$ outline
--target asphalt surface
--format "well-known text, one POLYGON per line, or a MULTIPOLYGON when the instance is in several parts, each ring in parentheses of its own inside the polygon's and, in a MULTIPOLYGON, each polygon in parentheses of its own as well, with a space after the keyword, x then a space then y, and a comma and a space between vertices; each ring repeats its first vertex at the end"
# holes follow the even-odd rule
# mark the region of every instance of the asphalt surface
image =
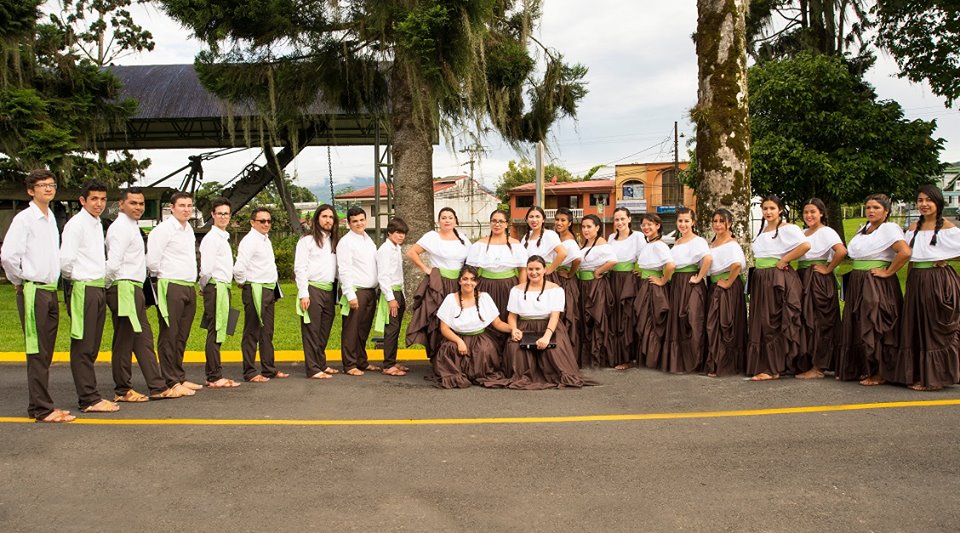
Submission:
MULTIPOLYGON (((52 425, 0 422, 0 531, 425 530, 557 530, 956 531, 960 522, 960 405, 947 405, 715 418, 502 424, 342 426, 159 425, 52 425)), ((868 388, 836 381, 752 383, 741 379, 667 375, 645 370, 588 372, 603 386, 562 391, 437 390, 421 379, 428 367, 418 363, 409 377, 393 378, 377 374, 318 382, 304 379, 302 366, 280 365, 292 378, 230 390, 203 390, 193 398, 129 405, 113 415, 80 415, 87 420, 146 419, 288 420, 417 419, 678 413, 909 401, 960 400, 960 387, 927 394, 890 386, 868 388)), ((25 417, 26 402, 25 367, 0 364, 0 417, 25 417)), ((51 388, 59 407, 74 408, 76 398, 67 364, 52 369, 51 388)), ((108 365, 97 368, 103 394, 109 393, 112 383, 108 365)), ((203 366, 191 365, 187 377, 200 380, 203 366)), ((231 364, 226 374, 239 377, 239 366, 231 364)))

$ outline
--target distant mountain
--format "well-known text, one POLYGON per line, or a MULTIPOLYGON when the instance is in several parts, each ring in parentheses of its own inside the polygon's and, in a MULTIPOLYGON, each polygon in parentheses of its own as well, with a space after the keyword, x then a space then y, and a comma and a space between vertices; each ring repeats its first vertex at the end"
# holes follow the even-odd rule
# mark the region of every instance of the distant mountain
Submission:
MULTIPOLYGON (((355 177, 348 183, 335 183, 335 192, 338 193, 345 188, 352 187, 353 190, 361 189, 367 187, 373 186, 374 182, 373 177, 355 177)), ((315 194, 319 202, 331 202, 329 184, 316 184, 306 187, 315 194)))

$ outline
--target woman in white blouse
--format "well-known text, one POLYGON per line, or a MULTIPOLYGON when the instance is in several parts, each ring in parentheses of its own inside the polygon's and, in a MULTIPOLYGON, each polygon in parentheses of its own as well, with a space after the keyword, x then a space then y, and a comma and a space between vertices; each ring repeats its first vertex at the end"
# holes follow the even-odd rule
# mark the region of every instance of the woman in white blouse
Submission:
POLYGON ((747 343, 747 310, 741 274, 746 266, 745 256, 741 246, 731 232, 734 221, 730 210, 721 208, 714 211, 711 218, 711 228, 715 236, 709 245, 712 258, 709 272, 710 282, 707 297, 707 313, 706 322, 707 352, 703 370, 710 377, 741 374, 744 367, 744 356, 747 343))
POLYGON ((667 330, 667 345, 661 363, 661 370, 673 373, 686 373, 698 370, 706 356, 706 338, 705 333, 706 311, 706 280, 712 261, 711 251, 706 240, 694 232, 695 214, 691 208, 682 207, 677 209, 676 223, 680 236, 675 243, 671 251, 675 268, 670 289, 670 312, 667 330))
POLYGON ((433 360, 442 338, 437 317, 437 311, 447 295, 458 290, 458 279, 460 270, 466 259, 471 242, 457 230, 458 220, 456 212, 451 208, 445 207, 439 210, 437 224, 438 230, 426 232, 406 253, 406 257, 426 275, 417 289, 411 307, 411 320, 407 328, 406 339, 407 345, 420 344, 425 346, 428 357, 433 360), (432 268, 422 259, 425 254, 432 268))
POLYGON ((899 342, 900 322, 903 299, 897 271, 909 261, 911 252, 900 227, 888 221, 892 202, 885 194, 875 194, 868 197, 865 204, 867 222, 848 243, 848 253, 853 262, 853 270, 844 277, 844 311, 842 321, 842 339, 836 367, 836 378, 842 380, 860 380, 860 384, 868 386, 879 385, 885 382, 883 375, 893 371, 896 361, 899 342))
POLYGON ((529 229, 520 240, 521 245, 525 248, 528 256, 538 255, 544 258, 547 263, 546 275, 548 280, 556 282, 555 272, 564 261, 567 253, 566 248, 561 244, 561 240, 557 232, 544 227, 546 215, 544 210, 538 206, 531 206, 526 215, 526 221, 529 229))
POLYGON ((801 287, 799 277, 790 264, 809 250, 810 245, 799 227, 787 221, 787 212, 781 200, 775 194, 762 197, 761 208, 763 218, 760 231, 753 242, 755 265, 749 280, 750 299, 749 338, 746 362, 746 372, 755 381, 777 380, 787 369, 794 370, 803 342, 801 315, 801 287))
POLYGON ((508 307, 508 323, 512 331, 510 339, 504 347, 503 358, 504 379, 497 383, 488 382, 487 386, 526 390, 535 390, 553 388, 581 387, 596 384, 582 376, 578 367, 575 353, 560 319, 565 306, 565 297, 562 287, 545 279, 546 262, 541 256, 531 256, 527 262, 527 281, 511 289, 508 307), (535 341, 535 348, 524 348, 521 342, 526 332, 533 332, 540 337, 535 341))
POLYGON ((670 300, 669 283, 674 271, 673 259, 668 246, 662 240, 662 221, 658 215, 646 212, 641 218, 641 231, 645 238, 645 244, 636 264, 636 275, 639 277, 637 295, 635 299, 635 312, 637 319, 635 328, 638 348, 638 362, 648 368, 660 368, 666 344, 667 327, 670 311, 670 300))
POLYGON ((312 218, 310 233, 299 240, 296 246, 294 262, 295 279, 298 291, 297 312, 299 318, 307 378, 326 379, 339 371, 327 365, 325 350, 336 313, 335 306, 337 302, 335 286, 337 270, 336 250, 339 226, 337 213, 331 205, 325 204, 318 207, 312 218))
POLYGON ((578 282, 576 276, 582 257, 579 244, 571 229, 574 220, 572 212, 566 208, 558 208, 555 213, 554 220, 554 229, 558 235, 566 252, 563 260, 555 271, 555 276, 552 280, 564 289, 566 305, 565 310, 561 317, 575 350, 579 355, 579 337, 580 295, 578 282))
POLYGON ((488 382, 501 380, 504 376, 500 371, 501 364, 499 343, 487 329, 491 327, 503 333, 511 333, 511 328, 499 318, 499 312, 489 294, 476 291, 478 279, 477 269, 469 265, 464 265, 459 274, 459 287, 457 291, 446 296, 437 313, 443 338, 433 362, 434 374, 433 380, 438 388, 467 388, 472 384, 483 385, 488 382))
POLYGON ((614 212, 613 220, 615 231, 608 237, 607 242, 618 260, 607 276, 614 299, 610 324, 613 343, 612 350, 607 359, 607 366, 620 370, 628 369, 636 358, 635 327, 636 323, 635 304, 637 281, 634 272, 635 262, 645 242, 641 234, 632 230, 631 225, 632 218, 629 209, 619 206, 614 212))
POLYGON ((960 379, 960 358, 958 340, 960 333, 960 279, 954 269, 947 261, 960 256, 960 228, 943 218, 944 200, 942 192, 933 185, 920 186, 917 198, 917 206, 922 218, 911 226, 905 237, 912 249, 900 334, 900 350, 893 372, 887 375, 888 380, 905 384, 918 391, 933 391, 958 383, 960 379))
POLYGON ((803 208, 803 218, 807 228, 804 232, 811 247, 799 260, 798 271, 802 287, 802 321, 805 340, 803 353, 798 363, 796 379, 823 379, 825 370, 833 370, 836 362, 836 355, 840 345, 841 318, 835 270, 847 255, 847 250, 838 234, 827 225, 826 205, 816 197, 807 201, 803 208))
POLYGON ((506 320, 506 309, 511 288, 517 284, 525 282, 526 251, 516 238, 510 237, 508 230, 508 213, 499 209, 491 213, 490 220, 491 233, 473 244, 469 250, 466 263, 477 268, 479 275, 478 290, 490 294, 499 309, 501 320, 506 320))
POLYGON ((583 238, 580 250, 582 257, 577 274, 580 297, 579 324, 579 346, 578 359, 581 367, 597 367, 606 363, 608 352, 613 349, 613 329, 610 323, 614 298, 611 289, 603 275, 616 265, 616 255, 603 237, 599 235, 601 220, 593 214, 584 217, 581 222, 581 231, 583 238))

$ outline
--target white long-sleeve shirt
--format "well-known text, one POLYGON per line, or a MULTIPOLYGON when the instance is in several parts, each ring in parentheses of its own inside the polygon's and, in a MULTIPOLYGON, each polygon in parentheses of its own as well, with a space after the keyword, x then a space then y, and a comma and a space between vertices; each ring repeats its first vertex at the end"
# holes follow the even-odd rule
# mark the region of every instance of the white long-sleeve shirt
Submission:
POLYGON ((31 201, 28 208, 17 214, 13 219, 0 249, 0 260, 8 278, 14 285, 22 285, 25 280, 43 284, 55 283, 60 277, 60 236, 52 210, 48 209, 46 216, 35 203, 31 201))
POLYGON ((148 270, 157 277, 163 279, 172 279, 190 282, 196 282, 198 273, 196 253, 196 242, 193 228, 189 223, 181 224, 175 217, 170 217, 154 228, 148 235, 146 261, 148 270))
POLYGON ((268 236, 261 233, 252 228, 239 244, 236 261, 233 271, 234 277, 238 284, 250 283, 277 283, 278 275, 272 244, 268 236))
POLYGON ((66 224, 63 231, 60 253, 61 272, 64 278, 77 281, 88 281, 105 278, 106 274, 106 260, 104 232, 100 218, 92 216, 86 209, 81 209, 79 213, 73 216, 66 224))
POLYGON ((233 256, 229 241, 229 234, 224 230, 213 226, 201 241, 199 249, 200 253, 200 286, 204 287, 211 279, 223 282, 230 283, 233 278, 233 256))
POLYGON ((378 286, 378 281, 376 259, 377 248, 372 239, 365 233, 361 235, 349 230, 344 236, 340 238, 337 247, 337 265, 343 294, 350 300, 354 300, 356 296, 355 289, 360 288, 374 288, 378 286))
POLYGON ((333 249, 329 235, 324 234, 322 239, 323 247, 318 246, 312 235, 303 236, 298 242, 295 250, 294 269, 295 279, 298 289, 298 298, 304 298, 309 297, 309 282, 334 283, 337 272, 337 257, 333 249))
POLYGON ((146 275, 146 266, 144 242, 137 222, 125 214, 121 212, 107 230, 105 242, 107 258, 106 267, 106 279, 111 283, 116 280, 129 280, 139 282, 144 282, 146 275))
POLYGON ((376 252, 376 263, 379 286, 387 301, 394 301, 396 297, 392 288, 394 286, 403 286, 404 280, 401 247, 387 239, 376 252))

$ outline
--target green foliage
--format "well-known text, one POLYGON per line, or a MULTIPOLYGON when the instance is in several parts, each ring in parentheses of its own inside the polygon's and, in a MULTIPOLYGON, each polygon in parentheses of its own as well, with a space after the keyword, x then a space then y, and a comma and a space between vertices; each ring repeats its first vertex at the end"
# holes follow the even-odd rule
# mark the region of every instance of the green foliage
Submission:
POLYGON ((297 235, 286 235, 281 237, 272 239, 276 264, 278 271, 279 278, 283 280, 294 280, 294 262, 296 245, 300 237, 297 235))
MULTIPOLYGON (((512 160, 508 162, 508 168, 501 176, 496 189, 496 195, 505 204, 509 204, 509 190, 518 186, 534 182, 536 175, 536 169, 529 161, 523 160, 519 162, 512 160)), ((559 182, 565 182, 578 181, 581 179, 572 175, 568 170, 553 164, 549 164, 544 169, 545 181, 550 182, 554 177, 559 182)), ((595 167, 594 171, 599 167, 595 167)))
MULTIPOLYGON (((128 8, 134 4, 134 0, 61 0, 63 11, 60 16, 52 15, 51 21, 63 35, 69 48, 99 67, 113 64, 116 60, 134 53, 153 50, 155 46, 152 34, 134 21, 128 8)), ((144 0, 136 0, 137 4, 144 0)))

